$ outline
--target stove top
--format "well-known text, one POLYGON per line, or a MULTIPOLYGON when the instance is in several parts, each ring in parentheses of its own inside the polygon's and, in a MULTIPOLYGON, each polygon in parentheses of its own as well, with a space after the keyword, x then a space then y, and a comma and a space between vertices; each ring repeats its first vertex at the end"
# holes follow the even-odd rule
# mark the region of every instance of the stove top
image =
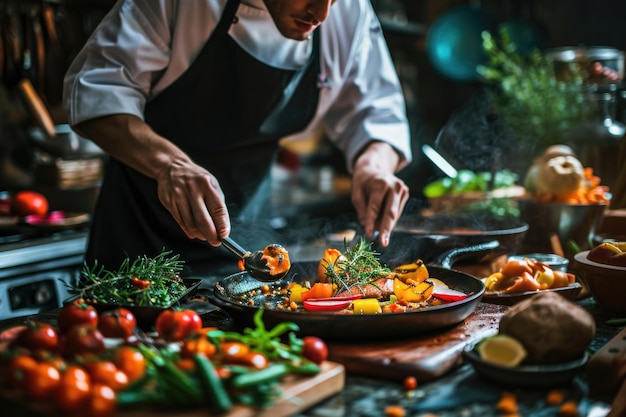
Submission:
POLYGON ((88 234, 88 230, 84 229, 73 229, 44 234, 40 234, 32 236, 25 235, 19 240, 8 242, 0 242, 0 270, 59 259, 70 257, 83 256, 86 248, 88 234))

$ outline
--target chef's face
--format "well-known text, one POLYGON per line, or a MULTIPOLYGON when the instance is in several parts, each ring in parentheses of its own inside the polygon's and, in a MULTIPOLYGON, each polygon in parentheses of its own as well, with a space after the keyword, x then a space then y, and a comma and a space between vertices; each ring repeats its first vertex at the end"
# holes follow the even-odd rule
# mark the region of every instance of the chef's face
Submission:
POLYGON ((328 16, 331 6, 337 0, 264 0, 270 14, 275 24, 282 35, 288 38, 296 40, 306 40, 313 30, 323 22, 328 16))

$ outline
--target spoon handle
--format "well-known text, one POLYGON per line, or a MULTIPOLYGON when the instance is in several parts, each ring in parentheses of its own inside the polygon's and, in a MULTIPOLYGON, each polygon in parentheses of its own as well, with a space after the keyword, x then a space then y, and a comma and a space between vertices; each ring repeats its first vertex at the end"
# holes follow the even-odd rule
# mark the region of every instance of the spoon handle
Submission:
POLYGON ((242 258, 249 252, 244 249, 237 243, 230 238, 228 237, 224 237, 226 238, 221 238, 221 241, 224 247, 225 247, 240 258, 242 258))

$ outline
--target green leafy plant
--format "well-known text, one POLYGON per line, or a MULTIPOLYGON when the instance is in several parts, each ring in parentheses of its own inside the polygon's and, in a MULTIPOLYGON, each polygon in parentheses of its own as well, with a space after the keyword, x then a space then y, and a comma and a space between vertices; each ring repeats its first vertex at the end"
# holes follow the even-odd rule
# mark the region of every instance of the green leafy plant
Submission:
POLYGON ((488 62, 476 68, 482 79, 494 87, 490 92, 494 112, 500 116, 505 124, 521 140, 536 140, 539 144, 546 146, 557 143, 575 126, 590 115, 589 104, 585 103, 584 90, 584 73, 573 63, 566 76, 558 76, 555 70, 554 61, 536 49, 524 57, 520 54, 505 28, 500 28, 498 40, 488 31, 482 32, 483 48, 488 58, 488 62))

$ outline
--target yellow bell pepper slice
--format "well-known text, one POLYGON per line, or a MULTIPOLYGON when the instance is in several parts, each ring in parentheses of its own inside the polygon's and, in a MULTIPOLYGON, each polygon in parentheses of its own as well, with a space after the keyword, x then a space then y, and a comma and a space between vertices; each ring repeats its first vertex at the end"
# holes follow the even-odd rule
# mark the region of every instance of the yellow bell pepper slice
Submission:
POLYGON ((353 301, 353 308, 354 314, 364 315, 367 314, 378 314, 382 312, 379 302, 376 298, 365 298, 363 299, 358 299, 353 301))
POLYGON ((301 285, 296 283, 296 284, 291 285, 289 289, 290 291, 289 295, 289 299, 290 303, 297 303, 299 304, 303 302, 302 297, 302 293, 308 291, 309 289, 301 285))
POLYGON ((396 267, 392 270, 392 276, 399 279, 400 281, 408 283, 415 283, 422 282, 429 277, 429 272, 426 266, 422 260, 418 259, 416 262, 407 264, 400 265, 396 267))
POLYGON ((398 299, 408 302, 420 302, 428 300, 431 296, 434 289, 434 284, 430 282, 426 281, 413 285, 406 284, 396 277, 394 280, 394 293, 398 299))

